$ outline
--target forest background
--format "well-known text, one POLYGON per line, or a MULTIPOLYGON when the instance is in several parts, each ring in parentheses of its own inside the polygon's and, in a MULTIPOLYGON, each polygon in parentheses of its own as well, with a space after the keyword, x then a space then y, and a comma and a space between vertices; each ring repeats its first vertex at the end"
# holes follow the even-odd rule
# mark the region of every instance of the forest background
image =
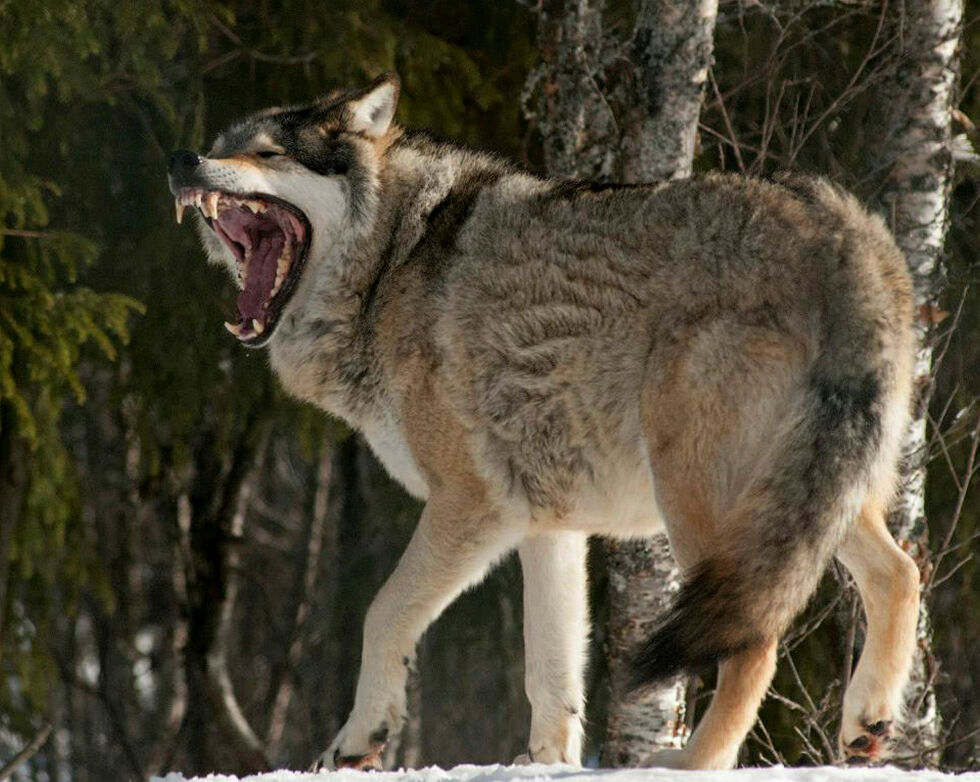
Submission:
MULTIPOLYGON (((220 326, 233 294, 220 270, 206 265, 192 229, 176 226, 165 178, 167 151, 178 147, 202 150, 231 120, 268 105, 300 102, 393 68, 403 79, 398 121, 511 156, 534 171, 544 171, 538 3, 435 0, 283 2, 0 0, 0 764, 35 738, 47 739, 19 774, 50 780, 140 779, 165 770, 243 772, 271 766, 303 768, 324 748, 351 708, 363 613, 408 540, 420 507, 386 476, 360 438, 320 413, 284 397, 261 352, 244 351, 220 326)), ((756 3, 725 0, 720 6, 694 161, 695 171, 723 169, 766 175, 785 168, 819 171, 872 202, 881 104, 875 91, 894 66, 890 20, 904 6, 854 0, 756 3)), ((980 0, 969 0, 964 18, 956 118, 957 156, 949 232, 936 284, 942 298, 924 314, 938 357, 929 397, 927 514, 932 553, 922 565, 933 633, 928 660, 944 728, 927 761, 950 768, 977 767, 980 717, 980 569, 975 560, 980 508, 969 488, 976 467, 980 373, 980 183, 972 118, 980 117, 980 0)), ((522 752, 529 716, 523 693, 520 570, 512 556, 447 611, 422 642, 408 721, 391 761, 409 765, 507 761, 522 752)), ((786 646, 775 689, 743 754, 743 762, 825 763, 854 639, 858 604, 835 568, 786 646)), ((587 722, 589 759, 601 756, 611 691, 605 653, 609 582, 605 548, 595 543, 590 558, 594 629, 587 722)), ((602 13, 603 29, 613 36, 633 29, 635 3, 609 0, 602 13)), ((712 682, 690 681, 685 721, 694 721, 712 682)))

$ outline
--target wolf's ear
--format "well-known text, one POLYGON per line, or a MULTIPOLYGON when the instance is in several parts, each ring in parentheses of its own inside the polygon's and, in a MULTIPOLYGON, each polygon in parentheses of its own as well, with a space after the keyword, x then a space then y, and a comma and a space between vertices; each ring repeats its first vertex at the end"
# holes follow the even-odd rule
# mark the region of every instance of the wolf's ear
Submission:
POLYGON ((388 130, 396 109, 400 88, 400 78, 393 72, 388 72, 376 78, 366 89, 362 95, 347 104, 348 118, 348 129, 353 132, 362 132, 369 137, 378 138, 388 130))

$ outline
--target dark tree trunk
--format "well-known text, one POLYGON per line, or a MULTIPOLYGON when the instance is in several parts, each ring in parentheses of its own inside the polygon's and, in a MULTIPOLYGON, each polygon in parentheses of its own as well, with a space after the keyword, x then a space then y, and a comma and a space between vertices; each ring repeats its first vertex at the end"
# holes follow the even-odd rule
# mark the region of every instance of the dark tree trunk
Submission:
POLYGON ((29 454, 25 443, 15 436, 13 429, 13 411, 7 403, 0 403, 0 661, 3 657, 6 621, 7 590, 9 579, 9 568, 10 550, 23 499, 26 482, 29 454))
POLYGON ((335 519, 327 519, 336 448, 328 442, 322 446, 317 469, 315 494, 312 508, 305 525, 304 544, 295 587, 295 610, 287 636, 288 650, 284 663, 273 677, 270 714, 266 736, 266 748, 271 759, 275 760, 284 734, 295 685, 295 679, 304 651, 305 630, 311 611, 322 556, 332 562, 336 558, 335 519), (328 535, 328 522, 331 528, 328 535))
POLYGON ((253 773, 268 770, 270 766, 261 743, 243 715, 233 692, 227 666, 228 636, 237 589, 237 567, 247 481, 252 468, 264 447, 268 430, 267 422, 252 421, 245 428, 227 463, 218 456, 219 448, 209 435, 201 439, 195 451, 195 472, 189 493, 190 505, 188 538, 190 561, 186 579, 188 632, 184 655, 185 673, 189 697, 184 727, 187 733, 188 759, 193 773, 206 773, 218 767, 227 768, 235 773, 253 773))

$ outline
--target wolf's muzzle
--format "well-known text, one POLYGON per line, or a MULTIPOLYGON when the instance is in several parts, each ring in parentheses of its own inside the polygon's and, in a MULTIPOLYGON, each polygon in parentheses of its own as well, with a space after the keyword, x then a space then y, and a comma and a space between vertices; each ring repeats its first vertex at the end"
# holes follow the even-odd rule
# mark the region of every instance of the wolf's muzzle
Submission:
POLYGON ((175 193, 180 188, 194 184, 192 180, 196 168, 200 165, 202 158, 193 152, 186 150, 177 150, 170 153, 168 171, 171 191, 175 193))

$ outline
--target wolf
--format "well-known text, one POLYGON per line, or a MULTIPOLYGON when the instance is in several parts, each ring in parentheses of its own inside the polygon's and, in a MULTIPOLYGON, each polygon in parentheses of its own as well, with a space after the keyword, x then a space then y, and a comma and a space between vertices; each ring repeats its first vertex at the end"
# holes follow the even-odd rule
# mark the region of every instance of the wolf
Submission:
POLYGON ((881 759, 897 722, 914 648, 919 596, 919 571, 884 526, 912 391, 912 293, 905 262, 883 222, 841 189, 820 178, 793 174, 767 180, 722 175, 636 186, 548 180, 497 157, 403 129, 393 121, 401 85, 388 73, 361 89, 336 91, 307 105, 263 110, 222 132, 206 156, 178 149, 168 163, 178 220, 190 208, 208 256, 238 280, 237 317, 224 325, 246 348, 268 347, 271 366, 289 392, 344 420, 361 433, 390 474, 425 505, 410 544, 367 612, 355 704, 345 725, 318 761, 318 767, 379 768, 383 746, 405 717, 405 683, 420 635, 450 602, 515 547, 525 578, 526 691, 532 710, 527 759, 539 762, 581 762, 587 620, 585 558, 587 536, 637 537, 665 531, 685 579, 671 609, 635 658, 636 685, 645 686, 702 666, 719 664, 718 686, 710 706, 684 749, 656 758, 659 765, 697 769, 731 768, 775 670, 777 643, 835 555, 854 576, 868 620, 867 642, 844 697, 840 748, 851 759, 881 759))

